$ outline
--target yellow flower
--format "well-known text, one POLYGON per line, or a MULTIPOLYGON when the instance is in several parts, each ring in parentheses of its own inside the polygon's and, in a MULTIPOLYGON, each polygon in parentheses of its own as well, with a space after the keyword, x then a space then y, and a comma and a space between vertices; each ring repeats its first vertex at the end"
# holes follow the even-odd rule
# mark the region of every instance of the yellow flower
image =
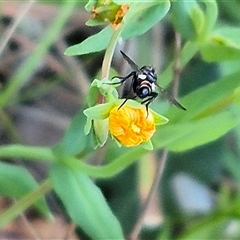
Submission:
POLYGON ((111 135, 117 139, 120 143, 128 147, 136 146, 142 143, 147 141, 151 138, 155 131, 155 122, 154 117, 150 110, 147 115, 146 109, 145 105, 140 108, 134 108, 126 104, 119 109, 118 110, 119 106, 112 108, 109 115, 109 128, 111 135))

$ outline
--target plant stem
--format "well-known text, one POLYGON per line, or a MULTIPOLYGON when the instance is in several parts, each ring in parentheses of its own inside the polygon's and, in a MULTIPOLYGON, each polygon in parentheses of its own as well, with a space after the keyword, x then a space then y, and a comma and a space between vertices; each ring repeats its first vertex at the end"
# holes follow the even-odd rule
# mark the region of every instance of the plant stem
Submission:
POLYGON ((168 151, 167 150, 163 150, 162 156, 160 161, 157 162, 157 167, 152 185, 146 200, 143 205, 140 215, 130 235, 129 239, 132 240, 137 240, 143 224, 144 218, 151 203, 158 189, 159 182, 160 182, 165 165, 167 159, 168 153, 168 151))
MULTIPOLYGON (((196 43, 192 42, 187 42, 183 48, 180 54, 180 58, 179 61, 180 61, 179 66, 182 70, 188 62, 192 59, 198 50, 198 47, 196 43)), ((171 62, 166 69, 162 74, 159 79, 160 85, 165 87, 166 86, 170 83, 173 78, 174 72, 172 71, 174 63, 175 62, 171 62)))
POLYGON ((139 157, 148 152, 142 148, 138 147, 133 150, 121 155, 116 158, 112 160, 112 162, 106 165, 100 166, 94 166, 85 163, 79 159, 72 156, 65 157, 63 158, 55 156, 53 152, 50 148, 42 147, 37 147, 18 145, 11 145, 5 146, 0 147, 0 158, 21 158, 24 160, 38 160, 51 162, 58 161, 62 161, 66 165, 74 169, 78 169, 79 171, 95 178, 108 178, 113 176, 117 174, 126 168, 134 162, 139 157))
POLYGON ((118 158, 112 159, 111 163, 104 165, 98 166, 94 166, 87 164, 82 161, 73 157, 67 157, 63 159, 62 160, 63 163, 69 167, 76 170, 77 169, 83 173, 95 178, 109 178, 119 173, 125 169, 134 162, 145 153, 148 151, 142 148, 138 147, 133 150, 121 155, 118 158))
POLYGON ((119 38, 122 30, 123 28, 123 23, 118 26, 118 27, 113 33, 113 34, 109 42, 108 46, 106 50, 105 55, 103 60, 102 69, 101 77, 104 78, 109 78, 109 73, 111 64, 114 51, 119 38))
MULTIPOLYGON (((159 184, 161 179, 168 155, 168 150, 164 149, 162 155, 161 161, 157 161, 157 168, 155 174, 154 179, 149 192, 147 198, 144 203, 139 217, 130 235, 130 240, 137 240, 139 235, 147 212, 157 192, 159 184)), ((180 56, 181 50, 181 39, 179 34, 175 32, 174 59, 172 65, 172 72, 173 70, 172 81, 173 85, 172 94, 175 98, 176 97, 178 93, 179 83, 179 76, 181 72, 180 56)), ((194 53, 194 51, 191 52, 194 53)))
POLYGON ((50 148, 42 147, 37 147, 18 145, 7 145, 9 146, 4 146, 0 147, 0 157, 7 158, 21 158, 33 160, 32 159, 47 161, 52 162, 56 160, 56 158, 50 148))
POLYGON ((0 228, 1 228, 6 224, 12 220, 25 210, 40 198, 50 191, 51 191, 52 188, 51 183, 49 179, 47 179, 35 190, 30 193, 17 202, 0 215, 0 228))

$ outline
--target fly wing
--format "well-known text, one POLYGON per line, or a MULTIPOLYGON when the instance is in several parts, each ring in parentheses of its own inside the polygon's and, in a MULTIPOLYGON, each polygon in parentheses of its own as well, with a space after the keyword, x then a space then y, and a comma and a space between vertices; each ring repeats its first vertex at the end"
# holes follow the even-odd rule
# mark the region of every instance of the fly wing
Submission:
POLYGON ((157 84, 154 84, 158 87, 159 87, 160 90, 163 95, 169 102, 173 104, 177 107, 183 110, 186 110, 186 108, 184 107, 174 98, 163 88, 157 84))
POLYGON ((134 71, 138 71, 139 73, 140 70, 136 63, 127 56, 124 52, 120 50, 120 51, 124 58, 128 63, 134 71))

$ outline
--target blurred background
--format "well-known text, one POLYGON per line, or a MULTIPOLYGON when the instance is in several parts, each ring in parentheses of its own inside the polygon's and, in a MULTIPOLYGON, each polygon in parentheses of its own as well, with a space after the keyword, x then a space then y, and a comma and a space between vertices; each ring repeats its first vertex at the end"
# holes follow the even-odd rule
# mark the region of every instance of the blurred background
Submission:
MULTIPOLYGON (((81 42, 88 37, 98 32, 102 26, 92 28, 84 25, 91 15, 83 8, 86 2, 82 1, 76 5, 74 10, 60 29, 57 35, 51 36, 51 24, 58 15, 63 2, 59 1, 54 3, 38 1, 5 1, 0 3, 1 18, 0 27, 0 86, 3 90, 14 80, 14 86, 10 87, 4 103, 0 102, 2 109, 0 113, 0 145, 15 143, 37 146, 53 146, 61 140, 74 115, 81 109, 86 108, 86 96, 91 82, 99 73, 104 55, 104 51, 77 57, 64 56, 65 49, 70 46, 81 42)), ((196 230, 198 225, 203 238, 205 232, 209 237, 208 227, 216 226, 212 236, 217 238, 240 239, 240 224, 239 219, 234 219, 234 209, 240 209, 240 200, 239 187, 240 175, 239 171, 240 167, 239 157, 240 125, 219 139, 208 144, 180 153, 169 153, 158 195, 153 202, 144 222, 144 228, 141 238, 146 239, 167 238, 171 235, 174 239, 182 235, 192 221, 196 221, 196 230), (224 210, 226 218, 219 224, 222 217, 224 210)), ((101 188, 113 211, 121 223, 126 234, 130 233, 137 219, 143 201, 146 197, 154 175, 156 163, 153 159, 153 154, 149 153, 138 162, 134 164, 115 177, 110 179, 96 181, 97 185, 101 188)), ((169 15, 142 36, 125 41, 120 41, 115 53, 112 67, 121 75, 127 74, 131 70, 120 54, 119 50, 126 52, 140 66, 152 64, 160 75, 173 58, 175 35, 171 22, 171 15, 169 15)), ((56 196, 49 194, 48 199, 49 205, 58 220, 54 224, 45 221, 33 210, 28 210, 28 224, 21 219, 15 221, 0 232, 0 239, 20 239, 32 237, 34 231, 39 231, 46 238, 79 238, 84 239, 84 235, 78 228, 73 235, 67 236, 72 226, 56 196)), ((200 55, 196 55, 182 71, 180 76, 179 97, 183 96, 200 87, 212 82, 239 68, 240 61, 217 63, 207 63, 203 61, 200 55)), ((224 1, 218 1, 220 23, 239 26, 240 18, 240 1, 233 1, 232 5, 224 1)), ((48 173, 48 165, 41 162, 23 162, 19 159, 12 159, 27 168, 38 181, 44 179, 48 173)), ((164 111, 167 105, 164 99, 159 98, 153 103, 153 108, 164 111)), ((120 154, 118 147, 110 143, 107 148, 106 157, 120 154)), ((6 198, 1 198, 0 206, 3 211, 9 205, 10 200, 6 198)), ((161 150, 155 154, 160 158, 161 150)), ((172 86, 167 86, 170 93, 172 86)), ((100 159, 92 159, 93 163, 100 159)))

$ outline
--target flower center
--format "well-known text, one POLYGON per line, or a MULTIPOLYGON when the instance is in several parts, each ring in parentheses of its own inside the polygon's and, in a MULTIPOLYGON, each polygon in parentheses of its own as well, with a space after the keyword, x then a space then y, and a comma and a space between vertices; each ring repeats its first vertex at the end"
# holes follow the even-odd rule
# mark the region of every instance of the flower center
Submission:
POLYGON ((133 132, 138 133, 140 133, 141 129, 141 128, 137 126, 137 125, 133 123, 132 125, 131 123, 131 130, 132 128, 133 132))

